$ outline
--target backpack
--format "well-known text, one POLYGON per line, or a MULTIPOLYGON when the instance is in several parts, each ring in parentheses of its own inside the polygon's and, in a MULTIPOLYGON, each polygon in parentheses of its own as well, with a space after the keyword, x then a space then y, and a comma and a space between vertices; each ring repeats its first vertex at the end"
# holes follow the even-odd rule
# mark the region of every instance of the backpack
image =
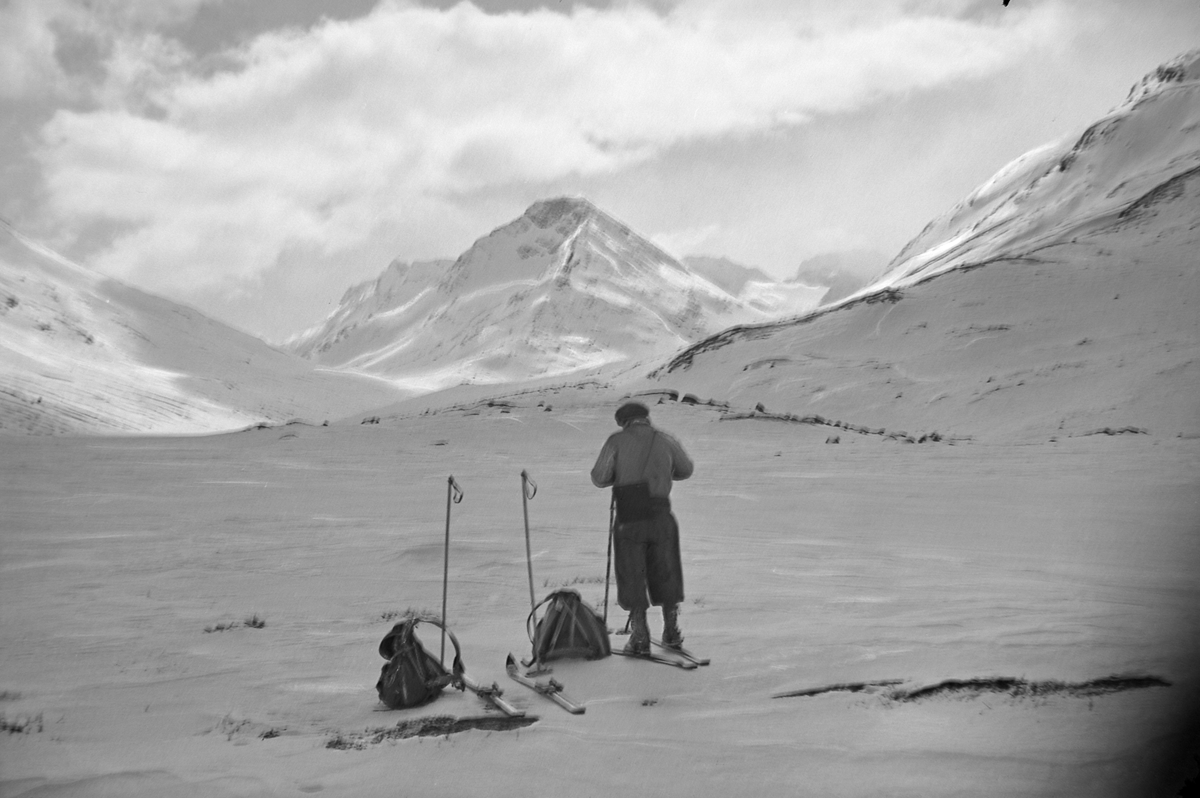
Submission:
POLYGON ((561 658, 582 658, 592 660, 609 656, 611 652, 608 630, 599 614, 583 601, 579 593, 574 590, 559 590, 549 595, 533 608, 527 620, 527 628, 533 647, 534 661, 543 662, 561 658), (533 622, 537 608, 549 604, 542 619, 533 628, 533 622))
POLYGON ((383 666, 376 687, 380 700, 391 709, 402 709, 418 706, 434 700, 440 695, 443 688, 452 683, 464 671, 459 645, 454 635, 438 621, 430 618, 413 617, 396 624, 379 644, 379 654, 389 661, 383 666), (447 671, 438 658, 427 651, 415 635, 415 627, 423 621, 443 629, 453 644, 455 652, 451 671, 447 671))

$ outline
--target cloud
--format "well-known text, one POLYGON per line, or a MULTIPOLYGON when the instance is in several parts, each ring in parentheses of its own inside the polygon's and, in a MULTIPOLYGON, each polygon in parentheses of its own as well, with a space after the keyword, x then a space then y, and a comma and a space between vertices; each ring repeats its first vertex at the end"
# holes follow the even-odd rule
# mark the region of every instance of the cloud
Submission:
POLYGON ((20 98, 41 90, 57 90, 64 78, 55 58, 56 36, 49 26, 47 7, 30 1, 14 2, 0 7, 0 98, 20 98))
POLYGON ((123 59, 118 51, 161 49, 168 47, 154 32, 157 28, 186 21, 202 5, 221 0, 9 0, 0 5, 0 99, 42 99, 50 95, 81 101, 105 84, 78 73, 97 59, 115 55, 109 68, 120 78, 122 62, 141 61, 141 70, 157 66, 155 58, 123 59))
POLYGON ((656 233, 651 237, 654 243, 673 256, 679 258, 691 255, 697 255, 707 253, 706 247, 720 232, 720 227, 716 224, 703 225, 664 231, 656 233))
MULTIPOLYGON (((347 250, 384 227, 402 227, 418 242, 426 219, 476 191, 624 170, 684 142, 760 135, 802 124, 815 115, 850 111, 885 97, 992 73, 1053 38, 1062 23, 1051 7, 989 18, 955 16, 940 2, 844 4, 682 0, 663 12, 631 2, 564 13, 486 14, 466 2, 444 11, 386 1, 364 18, 263 35, 227 57, 228 68, 206 72, 167 41, 147 35, 112 48, 101 96, 105 107, 91 111, 59 111, 43 131, 40 156, 54 218, 106 223, 119 232, 93 262, 103 270, 160 289, 246 285, 298 249, 328 257, 347 250)), ((179 15, 200 0, 175 6, 179 15)))

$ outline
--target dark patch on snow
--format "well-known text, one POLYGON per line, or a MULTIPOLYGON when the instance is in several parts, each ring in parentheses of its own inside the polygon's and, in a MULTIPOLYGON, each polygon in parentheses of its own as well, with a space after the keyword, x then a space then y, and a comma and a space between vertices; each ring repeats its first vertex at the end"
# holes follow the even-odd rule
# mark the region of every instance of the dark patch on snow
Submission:
POLYGON ((264 628, 266 625, 266 621, 255 614, 241 622, 236 621, 224 622, 204 627, 204 632, 209 633, 220 632, 243 627, 258 629, 264 628))
POLYGON ((854 693, 866 691, 875 691, 871 688, 886 687, 901 684, 903 680, 883 680, 881 681, 842 683, 775 694, 772 698, 808 697, 833 692, 849 692, 854 693))
POLYGON ((622 400, 637 397, 651 398, 657 396, 660 404, 665 399, 672 401, 679 401, 679 395, 678 391, 667 389, 659 389, 657 390, 649 390, 636 392, 622 397, 622 400))
POLYGON ((838 420, 830 420, 818 415, 811 415, 799 417, 791 414, 760 411, 756 408, 753 413, 727 414, 720 417, 719 421, 759 420, 822 426, 828 426, 863 435, 881 436, 886 439, 907 443, 945 442, 952 445, 957 441, 967 441, 972 439, 968 437, 947 436, 935 431, 914 436, 904 431, 889 431, 884 428, 874 429, 838 420))
POLYGON ((1012 329, 1011 325, 1005 324, 995 324, 993 325, 972 325, 964 329, 951 331, 950 334, 961 337, 993 332, 1004 332, 1012 329))
POLYGON ((1059 695, 1070 697, 1091 697, 1151 687, 1170 687, 1171 683, 1159 677, 1147 675, 1112 675, 1103 678, 1073 683, 1054 680, 1030 681, 1022 678, 1002 677, 945 680, 936 684, 907 689, 893 688, 904 680, 886 680, 863 682, 842 683, 775 694, 772 698, 808 697, 835 692, 881 692, 875 688, 893 687, 882 694, 887 701, 906 703, 927 700, 939 697, 976 698, 986 694, 1003 694, 1016 698, 1038 698, 1059 695))
POLYGON ((382 727, 349 734, 338 732, 327 740, 325 747, 340 750, 361 750, 388 740, 405 739, 415 737, 448 737, 452 734, 475 729, 490 731, 505 731, 523 728, 537 722, 538 718, 529 716, 511 717, 505 715, 458 718, 445 715, 440 715, 400 721, 393 727, 382 727))
POLYGON ((1054 695, 1064 695, 1070 697, 1089 697, 1152 687, 1169 687, 1172 683, 1155 676, 1137 675, 1113 676, 1073 683, 1054 680, 1032 681, 1018 678, 1004 677, 944 681, 937 684, 908 690, 891 690, 887 698, 899 702, 913 702, 944 695, 973 698, 986 693, 1005 694, 1018 698, 1030 698, 1054 695))
POLYGON ((9 734, 20 734, 41 733, 44 729, 43 713, 39 712, 36 716, 22 714, 10 719, 0 712, 0 732, 5 732, 9 734))
POLYGON ((1071 435, 1070 437, 1082 437, 1098 435, 1104 435, 1113 436, 1127 434, 1137 434, 1144 435, 1149 434, 1148 429, 1129 426, 1119 428, 1115 428, 1107 427, 1071 435))

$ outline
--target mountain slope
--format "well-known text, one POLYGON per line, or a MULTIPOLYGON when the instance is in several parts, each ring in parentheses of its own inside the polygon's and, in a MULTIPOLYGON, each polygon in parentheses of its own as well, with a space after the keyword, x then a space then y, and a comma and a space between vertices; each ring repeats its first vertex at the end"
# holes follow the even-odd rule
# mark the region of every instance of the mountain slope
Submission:
MULTIPOLYGON (((543 377, 667 354, 731 324, 771 317, 762 306, 736 297, 692 271, 584 199, 562 198, 535 203, 518 219, 482 238, 452 264, 441 261, 408 265, 394 262, 378 280, 351 289, 326 323, 288 342, 289 349, 325 365, 383 376, 408 387, 430 390, 465 382, 496 383, 543 377)), ((816 303, 795 306, 797 313, 816 303)))
POLYGON ((300 416, 318 423, 400 399, 404 394, 383 383, 352 376, 316 372, 310 364, 182 306, 142 292, 83 268, 6 227, 0 229, 0 431, 43 433, 191 433, 230 430, 261 422, 283 422, 300 416))
POLYGON ((954 268, 1067 240, 1073 235, 1107 227, 1134 203, 1200 168, 1200 145, 1197 132, 1200 121, 1196 95, 1200 88, 1200 49, 1160 66, 1132 89, 1125 101, 1080 134, 1038 148, 1013 161, 947 213, 930 223, 901 253, 868 291, 886 286, 900 287, 954 268))
POLYGON ((994 438, 1036 438, 1127 430, 1167 436, 1200 434, 1200 105, 1200 59, 1194 54, 1162 67, 1136 88, 1129 101, 1075 142, 1046 146, 1014 162, 921 234, 874 286, 831 308, 789 322, 733 328, 694 345, 655 372, 647 383, 726 401, 745 411, 761 404, 768 414, 823 417, 870 429, 994 438))

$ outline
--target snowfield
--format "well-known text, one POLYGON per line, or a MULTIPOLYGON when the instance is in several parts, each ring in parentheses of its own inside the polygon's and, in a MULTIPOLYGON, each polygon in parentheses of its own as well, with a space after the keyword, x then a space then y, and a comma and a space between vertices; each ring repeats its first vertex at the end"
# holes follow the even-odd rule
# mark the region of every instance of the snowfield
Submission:
MULTIPOLYGON (((694 479, 676 485, 688 595, 681 618, 688 645, 713 663, 691 672, 619 658, 556 663, 554 675, 588 711, 575 717, 505 677, 505 654, 527 655, 528 600, 519 475, 526 468, 540 486, 530 510, 537 597, 567 584, 598 607, 603 601, 608 492, 593 489, 586 474, 612 422, 617 396, 593 389, 564 389, 509 402, 320 427, 292 425, 210 438, 9 438, 0 449, 4 527, 0 594, 3 796, 516 795, 703 795, 1090 796, 1173 795, 1200 703, 1197 471, 1200 440, 1104 434, 1038 445, 899 443, 878 436, 846 435, 833 446, 824 427, 757 420, 727 421, 714 409, 669 401, 652 405, 652 420, 680 437, 698 464, 694 479), (452 509, 448 621, 462 643, 467 672, 539 719, 510 731, 478 729, 431 737, 402 737, 416 717, 493 717, 480 698, 454 691, 418 710, 388 711, 375 699, 379 640, 405 610, 440 612, 447 476, 462 484, 466 499, 452 509)), ((436 628, 417 629, 436 654, 436 628)), ((624 616, 612 605, 609 626, 619 627, 624 616)))

